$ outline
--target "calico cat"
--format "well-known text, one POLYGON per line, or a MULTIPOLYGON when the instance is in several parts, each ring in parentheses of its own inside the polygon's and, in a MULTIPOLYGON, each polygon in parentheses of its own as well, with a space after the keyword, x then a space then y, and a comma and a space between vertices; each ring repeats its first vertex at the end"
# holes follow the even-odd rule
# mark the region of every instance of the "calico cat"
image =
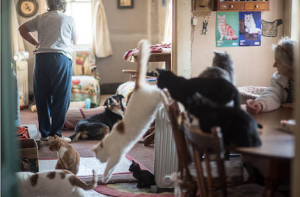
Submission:
POLYGON ((138 183, 137 187, 139 188, 146 187, 150 187, 152 185, 156 185, 155 180, 155 178, 153 174, 147 170, 143 170, 139 167, 141 166, 133 160, 132 159, 132 164, 130 166, 129 171, 133 173, 133 177, 137 179, 138 183))
POLYGON ((261 29, 260 28, 256 28, 255 20, 254 20, 252 12, 251 14, 245 14, 244 19, 244 24, 246 28, 245 27, 245 31, 249 33, 249 34, 258 33, 260 34, 261 33, 261 29))
POLYGON ((226 51, 225 53, 214 51, 213 66, 211 67, 209 67, 200 74, 199 77, 208 78, 222 78, 227 80, 233 84, 234 86, 235 82, 234 69, 233 62, 229 54, 226 51))
POLYGON ((187 108, 187 98, 197 92, 201 93, 204 96, 210 99, 220 105, 225 105, 233 100, 235 108, 240 108, 241 101, 240 94, 236 87, 228 81, 222 78, 195 78, 187 79, 183 77, 176 76, 175 74, 170 71, 166 71, 157 69, 160 74, 157 80, 157 84, 159 88, 164 89, 162 88, 167 88, 172 98, 182 103, 187 108))
POLYGON ((218 15, 218 29, 220 33, 221 36, 220 40, 223 40, 224 36, 227 40, 235 40, 239 38, 237 36, 234 29, 229 25, 225 22, 225 15, 221 16, 218 15))
POLYGON ((225 146, 240 147, 256 147, 262 145, 257 131, 258 125, 254 119, 245 111, 241 109, 223 106, 219 106, 215 103, 198 93, 188 98, 188 106, 187 111, 199 119, 199 127, 205 132, 210 132, 211 128, 218 125, 221 129, 225 146))
POLYGON ((69 171, 65 170, 54 170, 56 171, 51 171, 35 173, 27 172, 17 172, 16 174, 20 187, 20 193, 21 197, 34 197, 41 196, 74 197, 85 197, 85 193, 84 190, 89 190, 94 189, 97 185, 97 175, 93 169, 93 180, 88 184, 82 181, 75 175, 69 171))
POLYGON ((164 93, 155 85, 146 84, 146 74, 147 64, 150 54, 150 43, 143 39, 139 44, 139 50, 140 48, 139 56, 135 89, 130 99, 126 109, 126 112, 123 119, 114 125, 110 134, 106 135, 105 138, 94 147, 92 149, 95 153, 96 157, 102 162, 108 162, 104 173, 103 180, 106 183, 110 178, 115 167, 120 160, 120 158, 125 156, 125 155, 144 134, 148 129, 155 117, 158 108, 162 101, 166 101, 164 93))
POLYGON ((75 174, 77 174, 79 169, 80 160, 80 156, 78 152, 74 149, 74 147, 63 140, 58 136, 56 135, 54 135, 54 139, 50 142, 49 147, 50 150, 53 151, 57 151, 58 155, 58 159, 55 169, 63 169, 68 170, 75 174))

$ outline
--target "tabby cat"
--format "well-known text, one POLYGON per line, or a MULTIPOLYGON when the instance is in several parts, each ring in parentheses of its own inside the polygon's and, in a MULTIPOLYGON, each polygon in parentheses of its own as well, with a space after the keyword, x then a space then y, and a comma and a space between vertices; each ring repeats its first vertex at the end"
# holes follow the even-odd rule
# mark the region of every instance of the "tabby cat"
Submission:
POLYGON ((141 166, 133 160, 132 159, 132 164, 130 166, 129 171, 133 173, 133 177, 137 179, 138 183, 137 187, 140 188, 145 187, 149 187, 156 184, 155 182, 155 178, 153 174, 147 170, 143 170, 139 167, 141 166))
POLYGON ((79 169, 80 160, 80 156, 78 152, 74 149, 74 147, 63 140, 58 136, 56 135, 54 135, 54 139, 50 142, 49 147, 50 150, 53 151, 57 151, 59 157, 57 163, 55 167, 55 169, 63 169, 68 170, 75 174, 77 174, 79 169))
POLYGON ((229 25, 225 22, 225 15, 221 16, 218 15, 218 29, 221 36, 220 40, 223 40, 224 36, 227 40, 235 40, 239 38, 237 36, 234 29, 229 25))
POLYGON ((200 74, 199 77, 208 78, 222 78, 227 80, 233 84, 234 86, 235 82, 235 79, 233 62, 229 54, 226 51, 225 53, 214 51, 213 66, 211 67, 209 67, 200 74))

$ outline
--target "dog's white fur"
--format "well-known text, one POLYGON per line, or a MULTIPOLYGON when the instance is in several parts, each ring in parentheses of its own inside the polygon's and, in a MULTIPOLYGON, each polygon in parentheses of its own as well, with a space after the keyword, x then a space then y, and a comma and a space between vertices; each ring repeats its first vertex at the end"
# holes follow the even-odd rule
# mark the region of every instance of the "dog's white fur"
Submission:
POLYGON ((143 135, 147 130, 155 118, 156 112, 162 100, 165 105, 167 99, 162 90, 155 85, 147 84, 145 79, 146 77, 147 64, 150 54, 150 43, 146 40, 142 40, 139 44, 140 51, 139 56, 137 78, 135 91, 133 93, 127 106, 125 115, 123 120, 114 125, 110 134, 105 136, 103 140, 92 149, 95 153, 96 157, 102 162, 106 162, 108 161, 103 178, 103 182, 107 182, 111 177, 113 170, 120 160, 134 145, 143 135), (120 128, 120 124, 123 129, 121 132, 120 128))

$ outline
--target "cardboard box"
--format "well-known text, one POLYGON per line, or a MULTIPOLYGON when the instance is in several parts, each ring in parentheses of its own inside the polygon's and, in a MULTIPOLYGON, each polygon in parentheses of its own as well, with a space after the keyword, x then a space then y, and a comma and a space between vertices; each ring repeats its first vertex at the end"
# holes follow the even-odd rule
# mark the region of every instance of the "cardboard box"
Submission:
POLYGON ((20 159, 28 158, 27 159, 29 160, 31 167, 32 165, 32 170, 35 172, 39 172, 38 152, 38 149, 37 144, 34 139, 22 139, 17 141, 19 141, 19 147, 20 159))

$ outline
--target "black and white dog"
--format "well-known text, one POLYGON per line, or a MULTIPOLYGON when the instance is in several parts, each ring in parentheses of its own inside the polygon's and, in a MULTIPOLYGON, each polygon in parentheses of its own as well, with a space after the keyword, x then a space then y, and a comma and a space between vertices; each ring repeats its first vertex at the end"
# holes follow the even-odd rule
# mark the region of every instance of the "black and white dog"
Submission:
POLYGON ((72 141, 76 141, 80 138, 81 139, 93 139, 102 140, 106 134, 108 134, 111 130, 113 126, 118 120, 122 120, 124 115, 124 108, 122 102, 122 98, 125 98, 121 95, 113 95, 106 100, 104 104, 106 107, 105 111, 101 113, 91 116, 85 119, 79 121, 76 125, 74 134, 73 134, 69 137, 72 141))

